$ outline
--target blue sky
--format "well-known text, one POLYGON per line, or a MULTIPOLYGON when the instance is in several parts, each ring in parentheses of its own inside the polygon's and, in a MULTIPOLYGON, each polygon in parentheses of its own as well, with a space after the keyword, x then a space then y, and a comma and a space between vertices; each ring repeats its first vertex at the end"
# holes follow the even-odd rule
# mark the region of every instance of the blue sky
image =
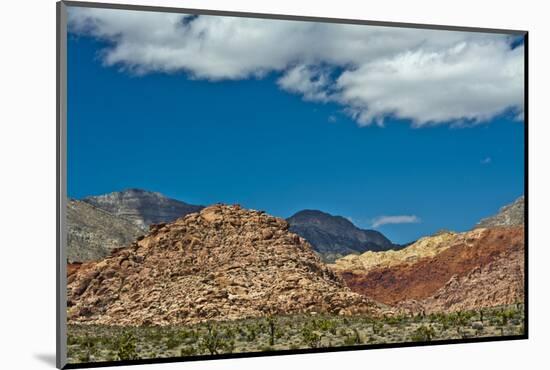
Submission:
POLYGON ((433 117, 459 114, 451 109, 435 114, 429 105, 422 111, 407 107, 388 115, 382 109, 374 115, 364 107, 327 94, 332 94, 320 81, 327 76, 317 71, 306 92, 300 84, 287 85, 295 80, 287 69, 262 70, 261 74, 220 77, 210 70, 205 77, 191 67, 176 71, 140 69, 140 61, 116 61, 110 66, 106 52, 118 42, 100 35, 76 32, 68 37, 68 190, 70 197, 77 198, 135 187, 159 192, 192 204, 237 203, 249 208, 262 209, 277 216, 287 217, 302 209, 317 209, 350 218, 359 227, 368 228, 382 220, 406 223, 384 224, 376 227, 396 243, 404 243, 441 229, 464 230, 472 227, 480 218, 488 216, 524 193, 524 127, 516 109, 505 109, 496 114, 479 111, 478 118, 434 121, 433 117))

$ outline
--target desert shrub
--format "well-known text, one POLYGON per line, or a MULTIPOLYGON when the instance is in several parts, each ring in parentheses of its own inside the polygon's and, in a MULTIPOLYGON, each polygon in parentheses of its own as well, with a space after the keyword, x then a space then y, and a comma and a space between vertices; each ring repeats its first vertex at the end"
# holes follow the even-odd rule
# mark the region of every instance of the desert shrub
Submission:
POLYGON ((362 342, 360 335, 357 329, 354 328, 352 334, 347 336, 344 340, 344 344, 347 346, 361 344, 362 342))
POLYGON ((317 323, 317 327, 322 331, 335 331, 336 327, 336 325, 334 321, 327 319, 319 319, 317 323))
POLYGON ((166 341, 166 347, 169 349, 173 349, 178 346, 181 342, 180 337, 179 339, 177 335, 170 335, 166 341))
POLYGON ((97 352, 97 347, 96 342, 98 341, 97 338, 92 337, 87 334, 81 337, 76 337, 71 340, 72 344, 77 344, 81 351, 78 357, 79 362, 90 362, 91 356, 97 352))
POLYGON ((322 337, 316 332, 308 325, 307 325, 303 327, 302 332, 302 336, 304 343, 308 346, 312 348, 317 348, 320 346, 321 340, 322 337))
POLYGON ((375 321, 373 321, 372 324, 371 329, 372 327, 372 332, 375 334, 380 334, 383 329, 383 323, 375 321))
POLYGON ((411 338, 411 340, 417 342, 422 342, 431 341, 434 337, 435 335, 435 331, 432 326, 427 326, 423 325, 419 327, 412 333, 411 338))
POLYGON ((246 340, 250 342, 255 340, 257 335, 257 330, 255 326, 251 325, 252 326, 249 326, 247 331, 246 332, 246 340))
POLYGON ((135 336, 131 333, 125 333, 119 338, 116 351, 118 359, 123 360, 131 360, 139 358, 136 349, 136 340, 135 336))
POLYGON ((180 349, 180 356, 184 357, 187 356, 191 356, 197 354, 197 349, 195 346, 191 345, 190 346, 186 346, 180 349))
POLYGON ((515 315, 515 311, 510 309, 506 310, 504 310, 496 312, 497 323, 500 325, 505 326, 508 324, 509 320, 513 318, 515 315))

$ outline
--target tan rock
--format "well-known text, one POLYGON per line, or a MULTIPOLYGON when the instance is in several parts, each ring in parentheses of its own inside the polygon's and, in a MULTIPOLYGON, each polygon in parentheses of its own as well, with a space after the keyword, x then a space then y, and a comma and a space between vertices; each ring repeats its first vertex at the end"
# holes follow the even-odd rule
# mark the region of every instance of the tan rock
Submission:
POLYGON ((193 323, 208 320, 224 320, 260 316, 268 314, 287 314, 307 312, 362 313, 379 315, 380 305, 361 295, 351 292, 337 275, 322 263, 305 240, 289 232, 287 222, 262 212, 242 209, 237 206, 214 205, 165 225, 152 227, 150 233, 133 245, 117 250, 114 254, 98 263, 83 264, 72 272, 72 279, 67 288, 72 308, 69 323, 81 322, 111 325, 163 325, 193 323))

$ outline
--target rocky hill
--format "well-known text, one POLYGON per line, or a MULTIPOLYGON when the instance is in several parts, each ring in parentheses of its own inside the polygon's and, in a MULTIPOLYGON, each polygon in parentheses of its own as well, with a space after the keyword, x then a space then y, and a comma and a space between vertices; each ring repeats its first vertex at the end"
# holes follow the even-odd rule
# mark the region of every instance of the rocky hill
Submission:
POLYGON ((430 313, 435 312, 451 312, 469 310, 487 307, 515 304, 524 302, 524 249, 518 244, 501 253, 493 260, 485 265, 481 264, 464 275, 453 275, 449 281, 432 295, 419 301, 404 301, 399 306, 409 311, 430 313))
POLYGON ((317 210, 303 210, 286 219, 290 225, 290 230, 306 239, 321 256, 326 262, 331 262, 340 257, 350 254, 358 254, 367 251, 383 251, 391 249, 398 249, 399 246, 392 244, 382 233, 372 230, 364 230, 357 227, 344 217, 331 215, 317 210))
POLYGON ((68 246, 67 255, 69 262, 97 260, 105 257, 109 255, 112 249, 125 246, 133 242, 136 238, 145 233, 141 229, 131 222, 123 218, 118 217, 112 214, 85 202, 74 200, 69 200, 67 207, 67 214, 68 246))
POLYGON ((160 193, 137 189, 128 189, 123 191, 110 193, 102 195, 86 197, 82 200, 115 215, 129 220, 139 227, 145 230, 149 225, 164 222, 170 222, 178 218, 201 210, 204 206, 191 205, 178 200, 172 199, 165 196, 160 193))
POLYGON ((448 241, 449 247, 434 255, 386 266, 376 266, 366 269, 362 273, 358 271, 340 271, 341 275, 351 289, 381 302, 392 305, 407 300, 420 300, 430 297, 446 284, 455 276, 459 278, 466 276, 473 270, 493 263, 500 256, 517 250, 524 251, 524 232, 523 227, 511 227, 509 228, 477 229, 469 232, 457 234, 448 241))
POLYGON ((340 259, 329 266, 343 278, 352 290, 379 301, 408 311, 441 312, 473 309, 523 302, 525 237, 523 224, 524 208, 524 199, 521 197, 512 204, 503 207, 497 215, 483 220, 473 230, 461 233, 445 232, 420 239, 400 251, 374 252, 367 252, 360 255, 350 255, 340 259))
POLYGON ((209 320, 228 320, 274 314, 285 314, 307 312, 327 312, 345 314, 360 312, 376 315, 380 313, 380 306, 368 298, 350 291, 339 277, 320 261, 307 241, 288 230, 288 223, 284 220, 270 216, 260 211, 246 210, 236 206, 215 205, 167 224, 153 225, 147 235, 128 247, 117 250, 110 256, 98 262, 90 262, 74 268, 68 279, 68 319, 70 323, 86 323, 116 325, 162 325, 199 322, 209 320))
POLYGON ((505 206, 501 208, 499 212, 495 215, 481 220, 476 226, 478 228, 502 227, 511 226, 524 226, 524 196, 521 196, 515 201, 511 204, 505 206))

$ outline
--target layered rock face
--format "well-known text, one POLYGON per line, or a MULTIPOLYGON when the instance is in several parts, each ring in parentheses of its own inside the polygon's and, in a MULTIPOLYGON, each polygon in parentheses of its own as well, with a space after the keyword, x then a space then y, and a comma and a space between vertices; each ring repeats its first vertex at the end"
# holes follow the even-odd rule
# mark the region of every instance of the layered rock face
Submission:
POLYGON ((136 238, 145 233, 141 229, 131 222, 96 207, 85 202, 74 200, 69 200, 67 207, 67 226, 68 232, 67 247, 67 257, 69 262, 97 260, 108 256, 113 249, 125 246, 133 242, 136 238))
POLYGON ((335 263, 330 265, 331 269, 341 272, 354 272, 359 274, 363 274, 376 268, 387 268, 404 263, 409 264, 413 263, 425 257, 432 257, 449 248, 455 243, 459 243, 465 239, 466 235, 461 235, 451 232, 446 232, 438 235, 422 238, 405 248, 400 250, 391 250, 383 252, 366 252, 360 255, 349 255, 335 261, 335 263))
POLYGON ((333 261, 338 258, 351 253, 362 253, 369 250, 374 251, 383 251, 391 249, 397 249, 400 247, 393 244, 381 233, 377 231, 359 229, 348 220, 340 216, 334 216, 320 211, 312 210, 305 210, 299 212, 287 219, 290 225, 290 230, 306 239, 323 258, 326 261, 333 261))
MULTIPOLYGON (((342 263, 336 264, 337 270, 352 290, 384 303, 393 305, 412 300, 419 301, 437 296, 444 300, 445 295, 450 296, 451 292, 445 293, 437 291, 447 286, 454 287, 455 307, 467 307, 471 304, 483 304, 483 306, 495 306, 506 299, 484 300, 469 296, 467 285, 474 283, 472 272, 482 269, 484 277, 477 280, 479 284, 475 293, 480 297, 495 297, 509 294, 500 290, 505 285, 483 284, 491 281, 502 274, 486 277, 491 272, 495 272, 498 266, 503 266, 505 262, 494 262, 501 258, 517 258, 508 262, 514 266, 523 265, 517 257, 524 254, 524 227, 511 227, 509 228, 477 229, 469 232, 445 236, 443 245, 440 239, 431 244, 432 253, 424 252, 424 256, 407 259, 406 252, 401 254, 402 260, 379 258, 382 262, 375 261, 366 263, 362 270, 355 267, 351 270, 342 269, 342 263), (463 289, 463 295, 457 295, 463 289), (462 283, 467 284, 462 288, 462 283)), ((523 285, 523 273, 516 273, 509 276, 517 285, 523 285)), ((430 240, 425 238, 416 243, 429 245, 430 240)), ((450 303, 438 303, 442 308, 450 303)), ((410 248, 419 247, 415 242, 410 248)), ((436 303, 428 303, 435 307, 436 303)))
POLYGON ((145 230, 149 225, 164 222, 170 222, 178 218, 202 210, 203 206, 192 205, 176 200, 168 198, 161 194, 156 192, 152 192, 139 189, 128 189, 120 192, 114 192, 102 195, 88 197, 83 199, 84 202, 91 204, 116 216, 124 218, 131 221, 139 227, 145 230))
POLYGON ((116 325, 160 325, 192 323, 210 320, 228 320, 272 314, 286 314, 308 312, 328 312, 342 314, 363 313, 379 315, 380 306, 364 296, 351 292, 337 275, 320 262, 307 241, 289 231, 287 222, 259 211, 245 210, 237 206, 215 205, 167 224, 153 225, 148 235, 129 246, 116 251, 109 257, 101 261, 83 264, 68 277, 68 319, 70 323, 86 323, 116 325))
POLYGON ((341 276, 352 290, 405 311, 422 312, 448 312, 524 302, 524 256, 525 252, 524 217, 524 200, 523 195, 513 203, 502 208, 497 215, 482 220, 475 229, 462 233, 445 232, 432 236, 423 238, 399 251, 377 252, 368 252, 358 256, 352 255, 339 259, 330 267, 341 276))
POLYGON ((453 312, 493 306, 507 305, 524 302, 524 248, 517 247, 502 253, 491 262, 483 266, 478 266, 464 276, 455 275, 441 288, 428 298, 418 301, 406 301, 400 304, 400 307, 414 311, 421 311, 426 313, 437 312, 453 312))
POLYGON ((478 228, 505 227, 510 226, 524 226, 524 196, 521 196, 514 202, 501 208, 497 214, 491 217, 486 218, 481 220, 476 226, 478 228))

